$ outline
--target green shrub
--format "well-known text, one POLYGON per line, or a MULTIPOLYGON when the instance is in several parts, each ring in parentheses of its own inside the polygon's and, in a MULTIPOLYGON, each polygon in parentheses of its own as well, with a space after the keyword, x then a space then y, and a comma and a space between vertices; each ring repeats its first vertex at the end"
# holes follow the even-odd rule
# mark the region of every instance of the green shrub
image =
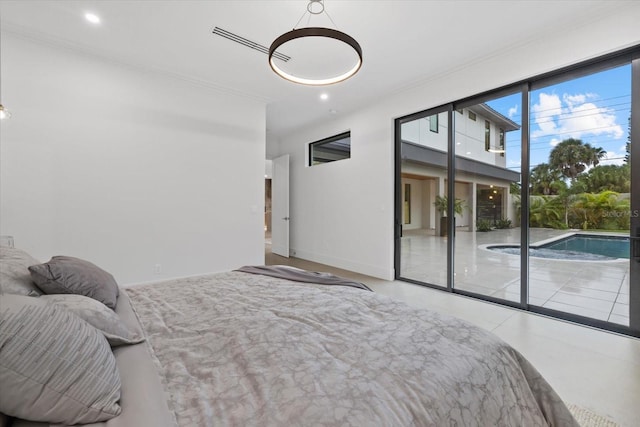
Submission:
POLYGON ((476 226, 476 230, 482 232, 487 232, 492 230, 492 225, 490 221, 481 219, 477 221, 476 226))
POLYGON ((510 219, 501 219, 497 221, 496 220, 495 227, 498 229, 506 229, 511 228, 512 224, 512 223, 510 219))

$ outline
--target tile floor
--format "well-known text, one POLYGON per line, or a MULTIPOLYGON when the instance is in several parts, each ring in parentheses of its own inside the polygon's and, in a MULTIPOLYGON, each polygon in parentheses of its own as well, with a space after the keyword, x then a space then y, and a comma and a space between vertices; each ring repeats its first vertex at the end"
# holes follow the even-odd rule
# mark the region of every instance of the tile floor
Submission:
POLYGON ((271 254, 267 244, 266 264, 284 264, 315 271, 324 271, 358 280, 365 283, 377 292, 405 301, 408 305, 454 315, 493 332, 522 353, 544 376, 566 402, 575 404, 591 410, 616 422, 622 427, 639 426, 640 413, 640 340, 557 320, 534 314, 404 282, 382 280, 296 258, 286 258, 271 254))
MULTIPOLYGON (((540 306, 625 325, 629 325, 629 261, 575 261, 548 259, 530 257, 530 303, 540 306)), ((520 298, 520 256, 485 250, 486 245, 507 243, 516 244, 520 243, 520 228, 482 232, 457 231, 455 253, 455 286, 459 289, 519 302, 520 298)), ((402 277, 439 285, 446 286, 446 238, 433 236, 433 231, 425 230, 405 231, 402 241, 402 277)), ((532 229, 530 237, 531 244, 564 235, 568 231, 545 229, 532 229)))

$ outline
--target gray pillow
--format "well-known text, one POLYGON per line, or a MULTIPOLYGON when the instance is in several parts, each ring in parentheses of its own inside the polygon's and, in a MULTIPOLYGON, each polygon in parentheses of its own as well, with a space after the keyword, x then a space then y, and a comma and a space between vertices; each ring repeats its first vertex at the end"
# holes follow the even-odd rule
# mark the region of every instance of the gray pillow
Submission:
POLYGON ((87 296, 101 302, 111 309, 115 309, 118 292, 118 286, 113 276, 90 262, 77 258, 65 256, 54 256, 48 263, 29 266, 32 279, 45 294, 74 294, 87 296))
POLYGON ((19 249, 7 247, 0 247, 0 294, 7 294, 30 295, 36 296, 42 293, 35 285, 29 273, 28 267, 32 265, 40 262, 25 252, 19 249))
POLYGON ((103 333, 112 347, 127 344, 133 344, 141 342, 145 339, 140 329, 132 330, 123 323, 115 312, 107 307, 103 304, 91 298, 80 295, 72 295, 57 294, 53 295, 42 295, 39 299, 46 301, 48 303, 59 304, 78 316, 103 333))
POLYGON ((0 323, 2 330, 0 337, 0 380, 3 391, 0 395, 0 412, 16 417, 34 421, 69 424, 100 422, 113 418, 121 412, 119 404, 121 384, 114 356, 105 337, 89 324, 61 306, 47 303, 39 298, 15 295, 4 295, 0 300, 0 323))

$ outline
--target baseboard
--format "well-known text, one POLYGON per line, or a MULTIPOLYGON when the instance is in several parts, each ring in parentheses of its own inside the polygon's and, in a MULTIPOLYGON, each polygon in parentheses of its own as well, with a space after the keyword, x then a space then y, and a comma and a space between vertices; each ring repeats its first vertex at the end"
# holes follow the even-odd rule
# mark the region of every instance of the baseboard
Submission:
POLYGON ((394 270, 392 269, 388 270, 375 265, 370 265, 352 261, 341 258, 291 248, 290 251, 291 256, 301 259, 327 265, 334 267, 385 280, 394 280, 394 270))

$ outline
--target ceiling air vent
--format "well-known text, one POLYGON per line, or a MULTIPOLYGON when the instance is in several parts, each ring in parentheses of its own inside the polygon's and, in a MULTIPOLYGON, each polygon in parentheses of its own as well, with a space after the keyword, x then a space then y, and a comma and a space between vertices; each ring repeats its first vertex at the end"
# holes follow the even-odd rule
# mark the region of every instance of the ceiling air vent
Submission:
MULTIPOLYGON (((263 53, 268 55, 269 49, 261 44, 254 42, 238 35, 225 30, 218 27, 213 28, 213 33, 245 46, 263 53)), ((273 57, 286 62, 292 58, 276 51, 273 55, 273 57)))

